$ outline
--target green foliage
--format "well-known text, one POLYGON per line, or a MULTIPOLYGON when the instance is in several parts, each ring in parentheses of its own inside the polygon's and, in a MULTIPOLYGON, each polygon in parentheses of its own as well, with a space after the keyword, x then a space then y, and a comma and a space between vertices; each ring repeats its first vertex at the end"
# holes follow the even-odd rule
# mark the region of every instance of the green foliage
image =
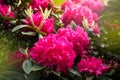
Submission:
POLYGON ((15 52, 18 47, 16 43, 16 41, 13 36, 9 31, 7 32, 1 31, 0 34, 0 67, 5 67, 3 66, 7 64, 8 56, 8 54, 15 52))
POLYGON ((24 75, 22 73, 14 71, 3 71, 5 72, 0 72, 0 80, 25 80, 24 75))
MULTIPOLYGON (((4 30, 0 30, 1 31, 0 34, 0 71, 4 71, 6 68, 7 70, 10 69, 10 65, 9 67, 6 65, 9 65, 8 60, 9 60, 9 56, 10 54, 14 54, 18 49, 19 47, 24 46, 26 47, 30 45, 28 44, 30 40, 24 41, 26 40, 17 39, 15 35, 12 33, 11 34, 11 30, 6 30, 8 31, 4 30)), ((34 44, 34 41, 33 42, 34 44)))
POLYGON ((14 32, 20 29, 25 28, 32 28, 28 25, 19 25, 17 26, 12 29, 12 32, 14 32))
POLYGON ((28 32, 20 32, 24 35, 31 36, 35 36, 37 34, 34 32, 30 31, 28 32))
POLYGON ((120 0, 113 0, 109 2, 108 5, 105 10, 102 14, 100 20, 100 21, 102 28, 106 34, 104 34, 102 38, 102 43, 103 41, 106 47, 106 51, 113 53, 112 54, 116 53, 114 54, 119 54, 120 56, 120 7, 119 9, 120 5, 120 0))
POLYGON ((23 63, 22 67, 26 74, 29 74, 33 71, 38 71, 44 69, 44 67, 42 66, 34 65, 31 60, 27 59, 29 60, 25 60, 23 63))
POLYGON ((25 60, 23 63, 22 67, 26 74, 30 74, 32 66, 32 64, 31 60, 25 60))
POLYGON ((71 69, 70 72, 74 75, 79 76, 77 77, 81 78, 81 74, 77 71, 73 69, 71 69))
POLYGON ((42 77, 39 71, 38 72, 34 72, 29 75, 27 80, 41 80, 42 78, 40 77, 42 77))

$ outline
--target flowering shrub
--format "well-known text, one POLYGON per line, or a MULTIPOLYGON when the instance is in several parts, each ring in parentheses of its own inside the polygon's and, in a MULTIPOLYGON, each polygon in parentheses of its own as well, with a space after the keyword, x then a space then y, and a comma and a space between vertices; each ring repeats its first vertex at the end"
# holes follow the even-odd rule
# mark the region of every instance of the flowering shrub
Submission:
POLYGON ((6 59, 0 60, 0 80, 58 80, 109 80, 113 79, 118 80, 119 74, 120 73, 119 66, 120 60, 117 54, 115 56, 114 54, 119 52, 119 37, 120 33, 118 14, 114 15, 113 10, 115 13, 115 9, 119 10, 116 6, 119 5, 117 2, 113 2, 114 6, 111 7, 111 3, 107 6, 100 0, 67 0, 62 2, 61 6, 57 7, 52 0, 0 0, 0 49, 3 50, 0 55, 0 59, 4 58, 6 59), (108 16, 114 18, 109 20, 108 16), (5 52, 9 54, 6 57, 5 52), (6 69, 5 68, 4 65, 8 68, 11 69, 6 69), (5 70, 2 74, 2 72, 5 69, 5 70), (116 37, 118 38, 116 41, 116 37), (107 16, 104 15, 107 14, 107 16), (113 36, 110 35, 113 34, 113 36))
POLYGON ((84 50, 88 48, 89 44, 88 34, 86 33, 82 27, 78 26, 77 25, 74 31, 69 25, 65 28, 63 28, 59 29, 57 34, 60 36, 62 36, 67 37, 68 41, 72 42, 74 47, 74 51, 75 51, 77 55, 79 55, 83 57, 85 56, 86 50, 84 50))
POLYGON ((99 27, 95 25, 97 21, 98 21, 98 15, 95 13, 94 13, 88 8, 84 6, 69 6, 71 7, 67 8, 66 9, 62 16, 62 20, 65 25, 71 24, 69 23, 72 21, 73 21, 78 25, 83 26, 83 21, 86 20, 87 20, 87 22, 88 26, 92 28, 92 29, 96 29, 94 28, 99 27), (93 24, 94 22, 95 24, 93 24))
POLYGON ((66 69, 71 69, 74 63, 74 60, 76 56, 74 50, 73 51, 73 46, 71 42, 67 41, 67 38, 65 37, 57 37, 57 35, 49 35, 49 36, 39 39, 40 40, 36 43, 35 44, 33 48, 31 49, 30 53, 30 57, 38 63, 36 64, 43 64, 44 66, 48 66, 53 69, 55 68, 58 71, 66 72, 66 69))
POLYGON ((82 24, 82 22, 84 18, 87 19, 89 24, 92 24, 92 21, 95 21, 95 23, 98 19, 97 14, 93 13, 92 12, 89 8, 82 6, 77 6, 79 7, 75 6, 72 6, 68 8, 67 7, 62 17, 62 19, 65 24, 66 25, 67 25, 72 21, 73 21, 77 24, 81 26, 82 24), (64 18, 69 18, 67 20, 64 18), (70 16, 68 16, 69 13, 70 16), (79 17, 79 18, 78 19, 78 17, 79 17))
POLYGON ((45 9, 50 7, 51 0, 32 0, 32 1, 29 6, 33 6, 31 7, 35 10, 39 10, 39 6, 40 7, 45 10, 45 9))
POLYGON ((101 75, 101 74, 110 68, 110 66, 106 66, 104 65, 102 60, 100 58, 96 58, 91 56, 87 56, 89 57, 86 57, 86 59, 82 59, 78 64, 79 71, 82 72, 89 72, 91 74, 101 75))
POLYGON ((48 18, 44 20, 42 14, 40 12, 36 12, 38 13, 32 14, 32 17, 27 17, 26 20, 26 24, 27 24, 33 27, 34 28, 44 32, 48 34, 53 32, 54 30, 54 23, 53 18, 48 19, 50 18, 48 18))
POLYGON ((0 5, 0 15, 4 17, 14 18, 14 12, 12 11, 10 6, 4 5, 0 5))

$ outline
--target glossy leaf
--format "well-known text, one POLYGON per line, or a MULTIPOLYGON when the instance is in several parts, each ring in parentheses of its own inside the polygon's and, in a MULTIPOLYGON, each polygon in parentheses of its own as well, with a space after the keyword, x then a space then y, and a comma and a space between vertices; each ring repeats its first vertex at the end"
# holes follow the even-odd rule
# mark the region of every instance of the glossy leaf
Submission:
POLYGON ((75 75, 81 78, 81 76, 79 72, 73 69, 72 69, 68 72, 70 72, 75 75))
POLYGON ((38 71, 34 72, 29 75, 27 80, 41 80, 41 76, 42 78, 43 76, 42 77, 39 71, 37 72, 38 71))
POLYGON ((24 54, 25 54, 25 49, 21 48, 19 48, 19 51, 24 54))
POLYGON ((73 30, 75 29, 77 25, 75 25, 77 24, 73 21, 72 20, 70 24, 73 30))
POLYGON ((56 71, 53 71, 52 69, 52 73, 58 76, 61 76, 61 73, 56 71))
POLYGON ((27 59, 29 60, 25 60, 23 63, 22 67, 26 74, 30 74, 32 66, 32 64, 31 60, 27 59))
POLYGON ((21 32, 23 35, 34 36, 37 34, 34 32, 29 32, 31 31, 27 32, 21 32))
POLYGON ((44 69, 44 67, 42 66, 41 66, 36 65, 32 66, 31 70, 34 71, 36 71, 44 69))
POLYGON ((20 29, 25 28, 32 28, 28 25, 19 25, 17 26, 12 29, 12 32, 14 32, 20 29))

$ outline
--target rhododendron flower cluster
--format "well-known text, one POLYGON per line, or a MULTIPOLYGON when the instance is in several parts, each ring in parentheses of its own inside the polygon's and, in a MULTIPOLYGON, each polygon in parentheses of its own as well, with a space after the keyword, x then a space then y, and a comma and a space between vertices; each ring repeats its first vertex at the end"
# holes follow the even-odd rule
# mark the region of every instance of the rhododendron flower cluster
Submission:
POLYGON ((93 21, 97 22, 98 18, 97 14, 93 13, 92 12, 90 9, 84 6, 72 6, 68 8, 67 7, 63 15, 62 16, 63 23, 66 25, 70 24, 71 21, 73 21, 78 25, 82 26, 82 23, 83 19, 87 19, 89 24, 90 25, 91 25, 93 21), (68 15, 69 15, 69 16, 68 17, 68 15))
POLYGON ((58 71, 66 72, 66 68, 67 70, 70 69, 71 69, 74 63, 74 60, 76 56, 74 50, 73 51, 73 46, 71 42, 67 41, 67 39, 64 35, 64 38, 63 36, 61 37, 57 37, 57 35, 50 35, 48 36, 47 36, 43 38, 39 39, 39 41, 35 43, 34 47, 30 50, 31 54, 30 52, 30 57, 38 63, 36 64, 41 64, 45 66, 47 66, 58 71))
POLYGON ((0 15, 4 17, 14 18, 14 12, 12 10, 10 5, 6 5, 4 4, 4 0, 0 0, 0 15))
POLYGON ((54 22, 53 18, 48 18, 44 20, 43 21, 43 17, 41 13, 42 12, 37 12, 34 14, 32 14, 32 18, 28 17, 26 19, 26 24, 27 24, 33 27, 34 28, 39 30, 48 34, 53 32, 54 30, 54 22))
POLYGON ((85 30, 81 27, 77 26, 76 27, 74 30, 69 26, 65 27, 67 28, 63 28, 59 29, 57 33, 55 34, 51 34, 43 38, 39 39, 39 40, 30 51, 30 57, 34 60, 39 64, 43 64, 44 66, 48 66, 54 68, 53 66, 55 65, 58 71, 63 71, 64 73, 66 68, 69 69, 71 68, 74 62, 74 60, 76 57, 76 55, 78 55, 82 57, 85 57, 85 53, 86 53, 85 49, 87 49, 89 45, 89 41, 88 36, 86 32, 83 31, 85 30))
POLYGON ((29 6, 33 6, 31 7, 35 10, 39 10, 39 8, 40 6, 43 10, 50 7, 49 4, 49 3, 53 2, 50 0, 32 0, 32 1, 29 6))
POLYGON ((93 57, 94 56, 89 56, 87 57, 84 59, 85 58, 81 59, 81 60, 78 64, 78 68, 79 72, 87 72, 91 74, 100 75, 102 75, 102 73, 111 68, 109 67, 111 66, 108 66, 104 65, 102 59, 93 57))
POLYGON ((14 18, 14 12, 12 11, 10 6, 6 5, 4 5, 0 4, 0 15, 2 15, 4 17, 14 18))
POLYGON ((78 26, 77 25, 74 31, 71 27, 71 26, 68 25, 66 28, 63 28, 59 29, 57 34, 60 36, 66 36, 68 40, 69 41, 73 43, 74 49, 77 55, 79 55, 83 57, 84 57, 86 52, 85 49, 87 49, 89 45, 90 41, 89 43, 88 35, 84 30, 82 27, 78 26))
POLYGON ((88 26, 93 29, 93 30, 94 31, 96 31, 94 32, 98 34, 99 32, 99 27, 97 25, 96 27, 98 20, 98 15, 95 13, 94 13, 88 8, 84 6, 70 6, 68 9, 67 7, 62 16, 62 20, 65 25, 67 25, 71 23, 71 21, 73 21, 78 25, 83 26, 83 20, 85 20, 86 18, 88 26), (94 30, 95 29, 97 28, 98 30, 96 30, 98 31, 94 30))
POLYGON ((67 25, 72 21, 74 21, 76 24, 81 26, 84 27, 83 22, 85 20, 87 20, 87 22, 86 22, 91 30, 95 33, 98 34, 100 33, 100 29, 98 23, 98 15, 99 11, 100 11, 102 10, 104 6, 100 1, 101 0, 68 0, 62 4, 61 9, 65 11, 64 12, 62 16, 62 20, 65 25, 67 25))
POLYGON ((62 4, 61 9, 64 10, 66 10, 64 9, 72 5, 76 5, 81 6, 79 5, 85 6, 89 8, 94 12, 95 12, 99 13, 104 7, 103 3, 99 0, 68 0, 62 4))
POLYGON ((104 7, 103 3, 99 0, 84 0, 82 3, 83 6, 87 6, 88 7, 94 12, 95 12, 99 13, 104 7))

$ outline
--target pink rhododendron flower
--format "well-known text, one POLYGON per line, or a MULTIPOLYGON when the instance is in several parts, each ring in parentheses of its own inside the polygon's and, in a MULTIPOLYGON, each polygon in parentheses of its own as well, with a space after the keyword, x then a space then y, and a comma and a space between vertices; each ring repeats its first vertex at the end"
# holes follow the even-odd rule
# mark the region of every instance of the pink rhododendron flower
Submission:
POLYGON ((100 13, 99 12, 104 8, 104 4, 99 0, 68 0, 62 4, 61 7, 62 10, 66 10, 64 9, 73 5, 82 6, 80 5, 85 6, 89 8, 94 12, 100 13))
POLYGON ((74 29, 76 30, 74 30, 69 26, 65 27, 67 28, 63 28, 59 29, 57 34, 60 36, 66 36, 68 40, 69 41, 73 43, 75 52, 76 52, 76 54, 81 56, 84 57, 86 52, 85 49, 87 49, 89 47, 89 43, 90 43, 88 38, 88 34, 86 33, 82 27, 78 26, 74 29))
POLYGON ((92 28, 94 33, 99 34, 100 34, 100 28, 97 26, 96 26, 92 28))
POLYGON ((102 75, 103 73, 104 72, 108 70, 109 68, 110 70, 110 66, 108 66, 104 65, 102 59, 93 57, 94 56, 90 56, 86 57, 86 59, 81 59, 81 60, 78 64, 78 68, 79 72, 89 72, 91 74, 102 75))
POLYGON ((93 21, 97 22, 98 18, 97 14, 93 13, 92 12, 89 8, 82 6, 72 6, 68 8, 66 8, 66 9, 62 16, 62 20, 65 25, 67 25, 72 21, 73 21, 78 25, 82 26, 82 23, 83 19, 87 19, 88 21, 89 27, 91 25, 93 21), (69 15, 69 16, 68 17, 68 15, 69 15))
POLYGON ((14 12, 12 11, 10 6, 2 5, 0 5, 0 15, 2 15, 4 17, 14 18, 14 12))
POLYGON ((104 8, 104 4, 99 0, 84 0, 82 4, 83 6, 87 6, 88 7, 94 12, 99 12, 104 8))
POLYGON ((83 0, 82 1, 80 0, 67 0, 61 5, 61 9, 64 10, 67 8, 69 8, 69 7, 74 5, 81 6, 81 4, 83 0))
POLYGON ((34 60, 35 60, 37 64, 41 64, 45 66, 49 67, 58 71, 62 71, 63 73, 67 71, 66 70, 70 69, 73 66, 75 57, 76 57, 75 53, 73 49, 73 44, 67 40, 67 38, 65 36, 59 37, 56 35, 51 35, 53 34, 49 35, 43 38, 39 39, 39 41, 35 43, 34 47, 30 50, 31 54, 30 52, 30 57, 34 60))
POLYGON ((83 23, 82 23, 85 18, 88 22, 89 29, 90 27, 92 30, 95 34, 99 34, 100 33, 100 29, 98 25, 98 14, 93 12, 97 12, 100 11, 100 10, 103 6, 103 4, 98 0, 68 0, 62 4, 61 9, 65 11, 64 12, 62 16, 63 23, 66 25, 67 25, 72 21, 73 21, 78 25, 83 26, 83 23), (94 7, 96 8, 92 9, 94 5, 94 7), (94 22, 95 24, 93 25, 92 23, 94 22))
POLYGON ((69 0, 67 1, 71 1, 75 4, 79 4, 83 2, 85 0, 69 0))
POLYGON ((31 7, 35 10, 39 10, 39 8, 40 6, 43 10, 50 7, 49 4, 50 2, 51 4, 51 0, 32 0, 32 1, 29 6, 33 6, 31 7))
POLYGON ((54 22, 53 18, 48 18, 43 21, 43 17, 41 13, 40 12, 36 12, 38 13, 32 14, 32 19, 31 21, 30 17, 27 17, 26 19, 27 23, 25 23, 33 27, 34 28, 39 29, 39 30, 44 32, 48 34, 53 32, 54 30, 54 22), (33 20, 33 24, 32 22, 33 20), (42 25, 41 26, 41 24, 42 24, 42 25))

